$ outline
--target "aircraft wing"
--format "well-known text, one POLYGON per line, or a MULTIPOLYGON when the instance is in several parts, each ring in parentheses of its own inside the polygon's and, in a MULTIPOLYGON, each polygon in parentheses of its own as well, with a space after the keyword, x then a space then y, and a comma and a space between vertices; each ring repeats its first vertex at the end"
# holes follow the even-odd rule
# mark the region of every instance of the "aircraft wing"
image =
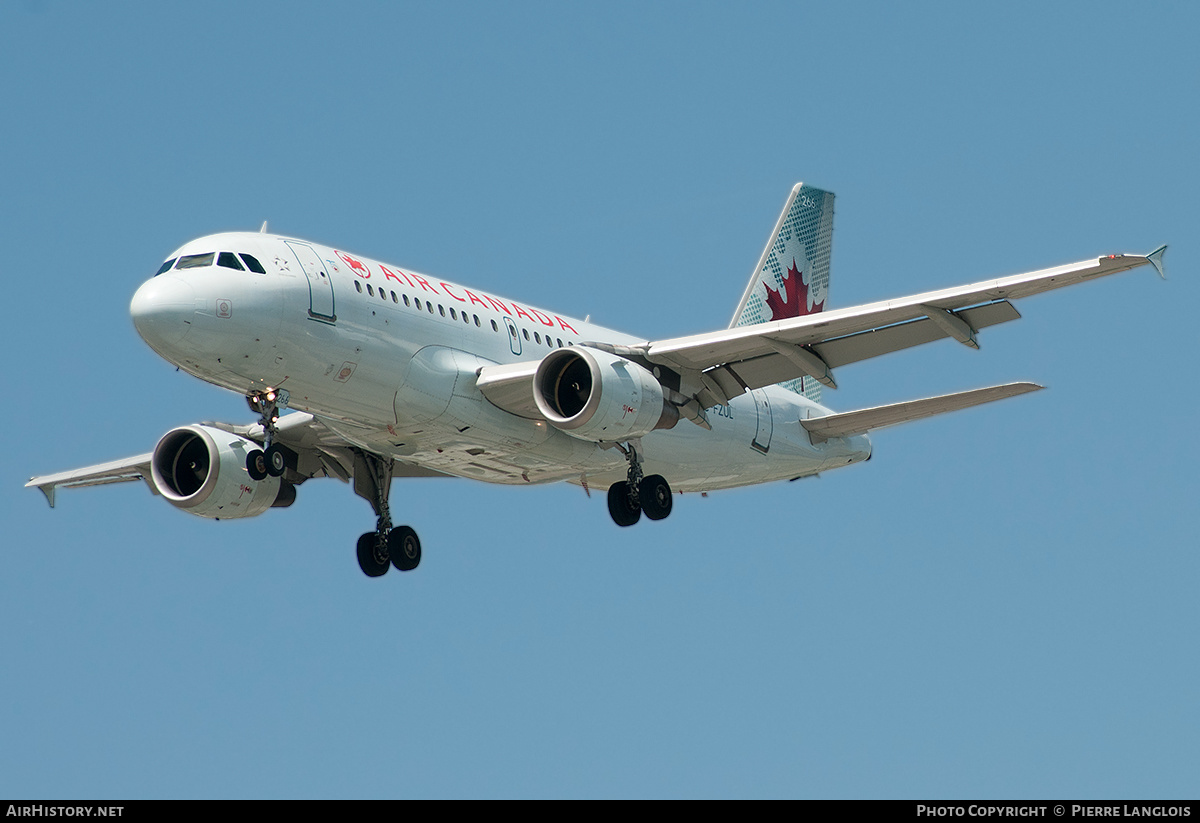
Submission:
POLYGON ((79 469, 32 478, 25 487, 36 487, 43 492, 52 508, 54 507, 56 491, 59 487, 79 487, 144 480, 154 494, 158 493, 150 479, 150 467, 152 452, 79 469))
POLYGON ((628 349, 628 354, 676 371, 681 377, 681 393, 695 397, 702 408, 728 401, 746 391, 806 375, 834 388, 833 368, 946 337, 977 349, 976 333, 983 328, 1020 317, 1009 301, 1150 264, 1162 275, 1163 246, 1147 255, 1111 255, 1053 268, 849 308, 650 343, 628 349))
MULTIPOLYGON (((314 477, 334 477, 347 483, 353 476, 357 454, 351 445, 310 414, 295 412, 282 416, 277 423, 276 441, 296 454, 296 468, 288 472, 287 479, 297 484, 314 477)), ((152 452, 92 466, 33 478, 24 485, 40 488, 53 509, 58 488, 71 488, 143 480, 154 495, 159 493, 151 477, 152 452)), ((265 433, 261 424, 238 425, 216 422, 207 422, 202 424, 263 443, 265 433)), ((393 469, 393 477, 429 477, 446 476, 439 472, 396 460, 393 469)))

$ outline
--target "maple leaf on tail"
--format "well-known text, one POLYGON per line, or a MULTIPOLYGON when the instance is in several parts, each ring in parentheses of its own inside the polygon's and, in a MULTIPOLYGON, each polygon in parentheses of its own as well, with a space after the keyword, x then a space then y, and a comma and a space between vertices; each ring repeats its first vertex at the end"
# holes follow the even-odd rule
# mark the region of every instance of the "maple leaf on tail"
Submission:
POLYGON ((764 282, 767 293, 766 303, 771 308, 773 320, 797 317, 822 311, 824 304, 824 300, 814 304, 811 311, 808 307, 809 286, 803 282, 801 274, 793 257, 792 265, 787 270, 787 276, 784 281, 784 287, 790 299, 783 299, 779 292, 772 289, 764 282))

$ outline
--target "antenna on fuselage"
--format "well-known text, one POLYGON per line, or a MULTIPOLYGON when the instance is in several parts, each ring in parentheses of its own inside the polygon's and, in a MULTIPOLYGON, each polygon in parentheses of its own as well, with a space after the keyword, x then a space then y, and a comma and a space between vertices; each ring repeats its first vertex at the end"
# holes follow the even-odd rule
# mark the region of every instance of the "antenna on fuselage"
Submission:
POLYGON ((268 221, 264 220, 260 229, 260 233, 264 234, 267 233, 268 221))

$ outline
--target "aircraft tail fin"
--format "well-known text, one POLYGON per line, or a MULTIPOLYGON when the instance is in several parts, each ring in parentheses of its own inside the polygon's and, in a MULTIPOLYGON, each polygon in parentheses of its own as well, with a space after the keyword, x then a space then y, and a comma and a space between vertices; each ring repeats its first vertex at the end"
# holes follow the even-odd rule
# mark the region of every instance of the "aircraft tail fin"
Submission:
MULTIPOLYGON (((827 305, 834 207, 834 194, 799 182, 792 190, 734 314, 730 328, 813 314, 822 311, 827 305)), ((816 379, 805 377, 779 384, 817 402, 820 398, 820 384, 816 379)))

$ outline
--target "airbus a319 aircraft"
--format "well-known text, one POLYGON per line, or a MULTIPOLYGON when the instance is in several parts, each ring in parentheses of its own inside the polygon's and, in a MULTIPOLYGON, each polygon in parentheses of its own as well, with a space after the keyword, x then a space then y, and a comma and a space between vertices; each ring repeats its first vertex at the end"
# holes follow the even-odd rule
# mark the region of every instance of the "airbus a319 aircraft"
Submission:
POLYGON ((418 567, 421 543, 411 526, 393 526, 388 500, 393 477, 455 476, 515 485, 564 481, 607 492, 608 512, 619 527, 670 515, 674 493, 710 491, 817 474, 871 457, 871 430, 1038 390, 1036 383, 1014 383, 837 414, 820 403, 821 387, 836 388, 834 370, 862 360, 947 337, 975 349, 980 329, 1019 318, 1011 300, 1150 264, 1162 275, 1163 246, 1147 255, 1111 255, 1043 270, 839 310, 827 310, 834 194, 799 183, 793 188, 726 329, 680 338, 648 341, 490 293, 311 242, 265 233, 222 233, 191 241, 173 253, 131 299, 131 315, 140 337, 164 359, 201 379, 245 396, 258 421, 247 425, 200 423, 172 429, 147 454, 30 480, 54 505, 57 488, 140 480, 176 507, 203 518, 245 518, 294 503, 299 485, 314 477, 347 480, 374 508, 377 526, 357 539, 358 564, 369 577, 418 567))

